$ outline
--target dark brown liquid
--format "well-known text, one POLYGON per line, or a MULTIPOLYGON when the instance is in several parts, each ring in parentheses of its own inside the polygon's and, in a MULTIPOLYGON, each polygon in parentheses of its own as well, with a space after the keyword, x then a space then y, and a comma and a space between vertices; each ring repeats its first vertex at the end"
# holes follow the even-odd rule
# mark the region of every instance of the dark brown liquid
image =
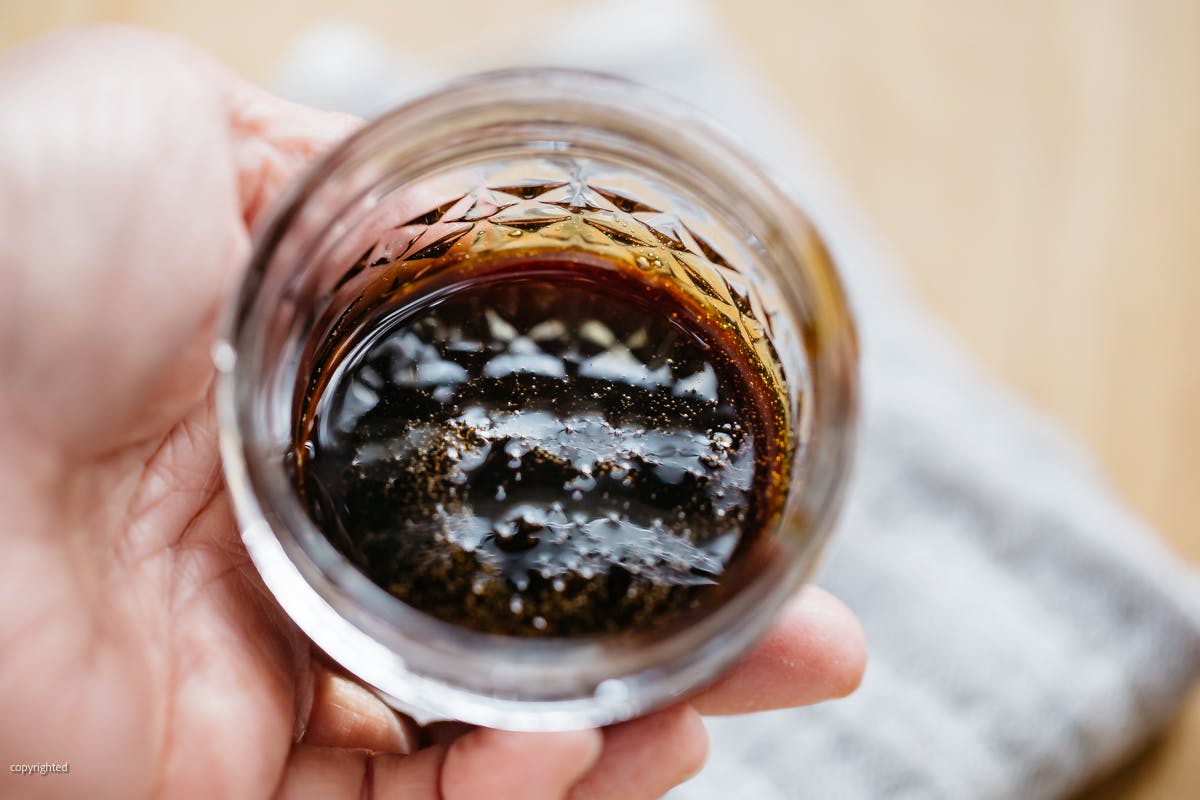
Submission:
POLYGON ((786 440, 777 407, 756 365, 726 328, 670 290, 615 264, 544 255, 479 269, 402 307, 382 308, 357 339, 346 344, 311 395, 298 479, 313 518, 339 547, 376 582, 416 609, 469 628, 508 635, 575 636, 654 628, 674 621, 720 588, 729 567, 779 513, 786 440))

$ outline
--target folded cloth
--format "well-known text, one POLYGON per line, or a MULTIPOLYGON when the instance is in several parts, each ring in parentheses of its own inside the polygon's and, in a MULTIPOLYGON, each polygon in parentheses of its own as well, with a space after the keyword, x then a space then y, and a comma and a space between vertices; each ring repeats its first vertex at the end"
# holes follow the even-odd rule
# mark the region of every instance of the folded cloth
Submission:
MULTIPOLYGON (((522 38, 522 64, 578 66, 624 74, 700 105, 742 138, 793 191, 821 228, 842 270, 861 328, 864 402, 858 467, 838 535, 819 581, 857 610, 867 631, 872 657, 860 692, 846 700, 800 709, 708 721, 713 744, 706 770, 672 794, 681 798, 1051 798, 1070 793, 1128 756, 1170 718, 1200 673, 1200 581, 1118 504, 1086 460, 1054 430, 992 384, 919 309, 896 270, 810 146, 776 117, 764 76, 748 68, 701 3, 669 0, 591 4, 539 24, 539 36, 522 38)), ((311 104, 371 115, 456 72, 512 65, 505 49, 473 46, 423 63, 411 63, 362 28, 330 23, 312 31, 296 44, 275 85, 286 95, 311 104)))

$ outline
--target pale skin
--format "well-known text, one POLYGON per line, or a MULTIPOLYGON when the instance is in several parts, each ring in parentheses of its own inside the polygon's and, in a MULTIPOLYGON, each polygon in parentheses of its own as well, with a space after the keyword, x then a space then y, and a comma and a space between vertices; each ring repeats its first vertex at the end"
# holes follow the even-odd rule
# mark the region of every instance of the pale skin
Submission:
POLYGON ((114 798, 506 798, 651 799, 698 771, 708 751, 700 714, 738 714, 846 696, 859 684, 866 659, 862 633, 851 612, 820 589, 807 590, 787 609, 769 636, 721 679, 684 703, 608 729, 524 735, 476 728, 420 733, 363 687, 320 661, 262 588, 241 545, 221 478, 213 410, 210 350, 219 313, 247 257, 252 224, 297 172, 359 121, 284 103, 241 81, 200 52, 167 37, 132 30, 104 29, 63 33, 0 56, 0 590, 0 765, 69 760, 71 774, 42 777, 0 773, 0 795, 114 798))

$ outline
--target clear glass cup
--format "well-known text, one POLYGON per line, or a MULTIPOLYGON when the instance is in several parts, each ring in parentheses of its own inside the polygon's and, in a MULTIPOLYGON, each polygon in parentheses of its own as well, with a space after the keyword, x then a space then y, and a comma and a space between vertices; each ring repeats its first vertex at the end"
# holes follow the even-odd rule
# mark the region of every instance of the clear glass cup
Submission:
POLYGON ((473 76, 418 99, 369 124, 315 165, 279 203, 258 233, 251 261, 213 356, 218 366, 222 457, 244 542, 266 585, 289 616, 320 648, 396 707, 422 722, 445 718, 513 730, 553 730, 609 724, 661 707, 714 679, 765 632, 782 605, 810 575, 834 522, 850 467, 857 410, 857 351, 853 324, 832 261, 805 215, 740 148, 695 110, 647 88, 611 77, 574 71, 524 70, 473 76), (781 517, 740 567, 723 602, 668 630, 601 637, 529 639, 476 632, 433 618, 393 598, 342 555, 313 523, 298 495, 289 466, 305 392, 323 342, 372 301, 372 268, 389 262, 405 282, 423 280, 434 259, 454 249, 519 247, 634 251, 639 268, 656 271, 720 310, 750 349, 762 355, 784 403, 792 452, 787 496, 781 517), (546 226, 566 213, 598 223, 546 226))

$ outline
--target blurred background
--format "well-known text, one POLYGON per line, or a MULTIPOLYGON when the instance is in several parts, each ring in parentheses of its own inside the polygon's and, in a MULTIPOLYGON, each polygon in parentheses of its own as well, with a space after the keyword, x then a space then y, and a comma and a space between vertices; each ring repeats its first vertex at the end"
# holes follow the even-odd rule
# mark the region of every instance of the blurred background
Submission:
MULTIPOLYGON (((1117 491, 1185 560, 1200 562, 1200 316, 1193 307, 1200 297, 1200 4, 1186 0, 1046 0, 775 1, 712 0, 727 35, 770 82, 784 118, 805 130, 893 252, 930 309, 993 373, 1074 434, 1097 456, 1117 491)), ((586 0, 507 0, 500 6, 480 0, 416 3, 358 0, 251 3, 244 0, 0 0, 0 48, 61 27, 99 21, 133 22, 177 33, 204 47, 245 77, 271 86, 291 45, 316 23, 334 18, 363 23, 404 53, 447 71, 445 44, 505 50, 512 62, 564 6, 587 6, 586 0)), ((1200 695, 1193 696, 1180 721, 1132 766, 1085 795, 1100 798, 1200 798, 1200 695)))

